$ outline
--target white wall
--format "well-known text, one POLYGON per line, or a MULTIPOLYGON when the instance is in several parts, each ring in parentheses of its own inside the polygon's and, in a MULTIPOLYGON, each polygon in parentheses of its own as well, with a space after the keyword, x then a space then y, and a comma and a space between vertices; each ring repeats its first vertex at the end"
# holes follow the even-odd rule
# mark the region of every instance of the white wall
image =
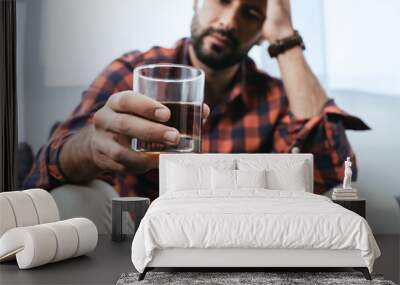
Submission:
POLYGON ((400 96, 400 39, 399 35, 400 19, 400 0, 324 0, 325 7, 326 45, 327 72, 329 77, 329 87, 337 89, 353 89, 377 93, 388 94, 400 96))
POLYGON ((171 46, 177 39, 189 35, 192 12, 192 0, 148 0, 144 1, 124 0, 44 0, 43 5, 43 31, 41 56, 44 66, 45 85, 50 86, 84 86, 91 82, 104 67, 114 59, 126 52, 133 49, 145 50, 155 45, 171 46))

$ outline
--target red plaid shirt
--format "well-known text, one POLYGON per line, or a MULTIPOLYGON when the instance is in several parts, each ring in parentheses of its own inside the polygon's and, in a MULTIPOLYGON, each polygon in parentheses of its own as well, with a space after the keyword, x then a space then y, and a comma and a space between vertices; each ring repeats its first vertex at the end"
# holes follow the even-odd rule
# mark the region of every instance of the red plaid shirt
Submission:
MULTIPOLYGON (((329 100, 320 115, 308 119, 298 118, 291 113, 282 82, 257 69, 253 61, 247 57, 241 64, 240 68, 234 79, 234 84, 229 97, 212 109, 209 117, 202 130, 202 152, 207 153, 290 153, 296 151, 314 154, 314 168, 315 193, 321 193, 342 182, 344 173, 343 163, 348 155, 355 163, 355 157, 345 133, 345 129, 369 129, 361 120, 346 113, 337 107, 333 100, 329 100)), ((53 134, 49 142, 40 149, 32 169, 24 184, 24 188, 40 187, 48 190, 68 182, 59 165, 59 153, 67 138, 93 122, 93 114, 103 106, 112 94, 125 90, 132 90, 133 82, 132 71, 136 66, 155 63, 174 63, 191 65, 187 49, 191 40, 182 39, 171 49, 155 47, 143 53, 135 51, 126 54, 112 62, 97 78, 83 94, 82 102, 53 134)), ((128 173, 114 173, 109 177, 98 177, 111 183, 121 196, 143 196, 155 199, 158 195, 158 168, 139 175, 128 173)), ((353 177, 357 177, 357 170, 354 162, 353 177)))

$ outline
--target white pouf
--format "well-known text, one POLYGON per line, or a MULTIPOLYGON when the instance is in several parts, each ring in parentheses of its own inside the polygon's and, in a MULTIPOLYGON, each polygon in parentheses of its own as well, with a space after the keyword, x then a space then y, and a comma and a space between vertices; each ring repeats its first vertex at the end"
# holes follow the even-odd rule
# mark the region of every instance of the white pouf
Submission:
POLYGON ((60 217, 57 205, 53 197, 47 191, 40 189, 28 189, 30 190, 5 192, 0 193, 0 262, 16 259, 20 269, 26 269, 83 255, 95 249, 98 241, 98 232, 94 223, 88 219, 84 218, 75 218, 63 221, 59 221, 60 217))
POLYGON ((76 218, 47 224, 24 227, 20 227, 9 230, 0 238, 0 261, 12 260, 15 256, 20 269, 26 269, 46 264, 51 262, 55 262, 85 254, 91 251, 96 247, 98 239, 98 232, 93 222, 85 218, 76 218))

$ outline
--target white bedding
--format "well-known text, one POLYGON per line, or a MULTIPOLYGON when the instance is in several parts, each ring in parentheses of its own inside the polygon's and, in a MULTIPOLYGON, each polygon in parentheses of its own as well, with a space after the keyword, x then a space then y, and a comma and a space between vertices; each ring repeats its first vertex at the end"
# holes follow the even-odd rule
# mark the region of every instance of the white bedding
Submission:
POLYGON ((195 191, 173 192, 164 194, 152 203, 141 223, 132 243, 132 261, 136 269, 141 273, 152 258, 155 249, 175 248, 255 248, 324 249, 359 249, 371 273, 374 261, 380 254, 380 251, 373 236, 370 228, 365 219, 354 213, 339 206, 326 197, 305 192, 295 191, 284 191, 260 189, 242 189, 238 191, 220 191, 211 193, 195 191))

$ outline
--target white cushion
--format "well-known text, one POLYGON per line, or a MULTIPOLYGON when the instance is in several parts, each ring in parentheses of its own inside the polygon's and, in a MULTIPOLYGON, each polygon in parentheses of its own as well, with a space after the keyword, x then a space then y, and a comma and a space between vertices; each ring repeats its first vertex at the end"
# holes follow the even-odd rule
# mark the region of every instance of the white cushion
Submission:
POLYGON ((265 164, 263 161, 257 160, 240 159, 238 162, 238 170, 255 170, 266 169, 267 188, 274 190, 304 191, 305 191, 309 188, 308 183, 309 184, 307 173, 307 166, 306 162, 302 161, 277 161, 274 163, 265 164))
POLYGON ((212 168, 211 175, 212 186, 211 186, 213 190, 237 190, 243 188, 267 188, 266 169, 260 170, 230 170, 218 169, 212 168))
POLYGON ((229 157, 220 157, 216 158, 213 154, 178 154, 168 153, 160 155, 159 172, 160 187, 159 191, 160 196, 170 191, 178 191, 175 189, 182 189, 180 191, 185 189, 196 190, 201 190, 202 193, 205 190, 211 191, 211 170, 206 171, 205 178, 200 181, 194 180, 186 182, 182 181, 182 173, 187 173, 186 171, 177 173, 176 170, 180 171, 181 168, 171 167, 172 164, 177 164, 189 169, 193 169, 196 167, 204 167, 208 168, 213 167, 219 169, 236 169, 236 160, 229 157))
POLYGON ((214 190, 222 189, 229 190, 236 190, 237 186, 236 179, 236 170, 224 169, 220 169, 212 168, 211 173, 211 179, 212 183, 211 188, 214 190))
POLYGON ((300 191, 306 191, 307 187, 307 183, 305 167, 305 163, 298 163, 293 168, 283 169, 272 169, 267 171, 267 189, 277 190, 300 191))
POLYGON ((169 162, 167 167, 168 167, 167 187, 168 191, 182 191, 194 189, 210 189, 211 187, 210 173, 211 169, 210 167, 203 166, 189 165, 185 165, 169 162))
POLYGON ((205 161, 196 161, 184 159, 180 160, 179 159, 172 161, 167 161, 166 166, 165 164, 167 174, 166 181, 166 187, 167 191, 181 191, 197 189, 198 190, 209 190, 212 188, 211 181, 211 166, 215 169, 235 169, 236 163, 234 160, 222 160, 216 161, 212 163, 205 161))
POLYGON ((267 170, 264 169, 260 170, 236 170, 236 175, 237 187, 240 188, 267 188, 267 180, 266 171, 267 170))

